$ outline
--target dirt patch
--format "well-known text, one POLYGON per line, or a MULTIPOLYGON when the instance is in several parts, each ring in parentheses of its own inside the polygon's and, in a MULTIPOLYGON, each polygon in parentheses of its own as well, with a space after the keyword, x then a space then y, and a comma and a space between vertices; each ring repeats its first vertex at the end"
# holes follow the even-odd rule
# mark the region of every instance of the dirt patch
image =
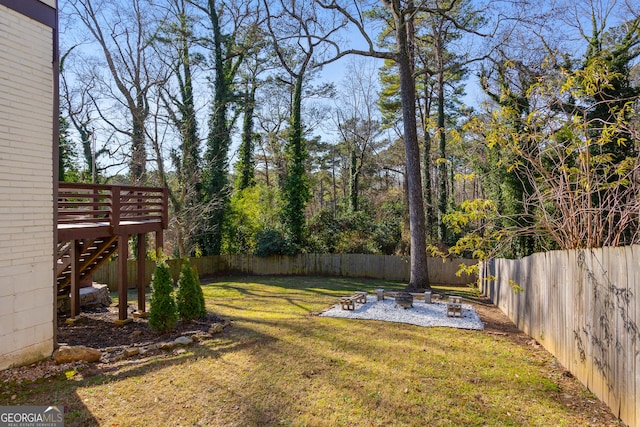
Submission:
MULTIPOLYGON (((131 346, 142 347, 174 340, 181 336, 189 336, 208 332, 212 325, 218 323, 226 323, 226 320, 212 313, 208 313, 205 318, 187 323, 179 322, 175 330, 169 333, 160 334, 156 333, 149 328, 147 319, 137 318, 131 322, 121 326, 115 324, 118 314, 118 307, 111 307, 85 311, 79 316, 80 320, 75 325, 67 325, 65 316, 59 316, 57 320, 57 342, 61 345, 84 346, 100 350, 104 352, 109 348, 111 353, 131 346)), ((120 362, 101 361, 95 364, 80 362, 57 364, 51 358, 31 365, 26 366, 0 370, 0 383, 7 382, 14 382, 33 381, 43 378, 48 378, 72 370, 98 373, 114 369, 120 362)))

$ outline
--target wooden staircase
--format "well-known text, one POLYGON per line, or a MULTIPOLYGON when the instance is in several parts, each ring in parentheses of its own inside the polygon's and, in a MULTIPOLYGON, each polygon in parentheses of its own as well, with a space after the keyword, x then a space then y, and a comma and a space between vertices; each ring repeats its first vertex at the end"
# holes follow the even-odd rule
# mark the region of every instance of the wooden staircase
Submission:
MULTIPOLYGON (((128 321, 127 302, 127 273, 128 241, 131 236, 135 235, 139 236, 138 257, 144 258, 146 251, 144 234, 155 233, 156 249, 161 248, 163 241, 163 232, 168 226, 168 190, 164 188, 60 182, 55 197, 57 208, 56 213, 58 249, 57 248, 56 285, 58 298, 65 298, 70 295, 71 303, 70 318, 66 320, 73 322, 80 311, 80 283, 88 278, 118 250, 118 322, 124 323, 128 321)), ((145 262, 138 263, 138 312, 145 313, 145 262)))
MULTIPOLYGON (((79 279, 80 282, 89 277, 103 264, 108 260, 111 255, 117 251, 118 247, 118 240, 117 236, 111 236, 107 237, 100 237, 93 239, 85 239, 76 241, 79 247, 79 259, 78 263, 79 279)), ((70 291, 72 269, 71 266, 71 254, 73 242, 69 241, 66 242, 59 242, 57 252, 57 269, 56 273, 57 291, 57 296, 64 296, 69 295, 70 291)))

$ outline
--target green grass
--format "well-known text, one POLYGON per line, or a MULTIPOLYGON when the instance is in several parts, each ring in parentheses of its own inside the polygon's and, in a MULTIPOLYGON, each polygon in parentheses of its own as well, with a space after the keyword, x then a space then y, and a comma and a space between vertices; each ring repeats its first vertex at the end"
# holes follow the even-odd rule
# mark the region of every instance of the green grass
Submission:
MULTIPOLYGON (((566 380, 552 376, 553 358, 541 350, 516 344, 506 336, 446 328, 428 328, 392 323, 319 317, 314 315, 335 303, 339 296, 356 290, 401 289, 401 284, 371 280, 295 277, 219 278, 203 287, 208 310, 232 320, 232 326, 213 340, 189 348, 185 354, 142 361, 128 361, 121 366, 109 368, 95 376, 65 375, 32 383, 0 385, 0 404, 23 405, 64 404, 67 412, 66 425, 141 426, 563 426, 591 425, 592 415, 579 406, 567 406, 561 398, 566 380), (8 396, 17 396, 9 403, 8 396)), ((473 298, 473 291, 465 288, 440 289, 448 293, 456 291, 473 298)), ((586 400, 594 398, 585 391, 573 397, 586 400)))

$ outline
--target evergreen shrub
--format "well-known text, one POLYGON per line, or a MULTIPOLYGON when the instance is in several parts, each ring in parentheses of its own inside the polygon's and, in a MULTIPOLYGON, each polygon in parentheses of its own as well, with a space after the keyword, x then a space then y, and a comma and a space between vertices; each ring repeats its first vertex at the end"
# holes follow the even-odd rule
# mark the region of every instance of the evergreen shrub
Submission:
POLYGON ((188 258, 185 258, 182 263, 181 271, 179 276, 177 294, 176 298, 178 314, 183 321, 190 321, 196 319, 206 317, 206 310, 203 293, 197 272, 191 266, 188 258))
POLYGON ((152 291, 150 300, 149 321, 149 327, 154 331, 159 333, 168 332, 174 330, 177 324, 178 316, 176 302, 173 295, 173 280, 170 273, 169 267, 165 261, 162 260, 157 263, 153 273, 152 284, 152 291))

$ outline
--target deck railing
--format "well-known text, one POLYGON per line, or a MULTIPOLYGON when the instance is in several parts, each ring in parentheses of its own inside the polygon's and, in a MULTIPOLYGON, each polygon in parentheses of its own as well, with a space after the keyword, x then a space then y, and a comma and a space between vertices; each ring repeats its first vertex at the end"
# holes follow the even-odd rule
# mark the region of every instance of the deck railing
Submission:
POLYGON ((168 193, 166 188, 126 186, 120 185, 107 185, 61 182, 59 185, 57 226, 70 226, 84 224, 90 224, 111 226, 115 234, 121 226, 134 222, 159 222, 164 230, 168 223, 168 193))

